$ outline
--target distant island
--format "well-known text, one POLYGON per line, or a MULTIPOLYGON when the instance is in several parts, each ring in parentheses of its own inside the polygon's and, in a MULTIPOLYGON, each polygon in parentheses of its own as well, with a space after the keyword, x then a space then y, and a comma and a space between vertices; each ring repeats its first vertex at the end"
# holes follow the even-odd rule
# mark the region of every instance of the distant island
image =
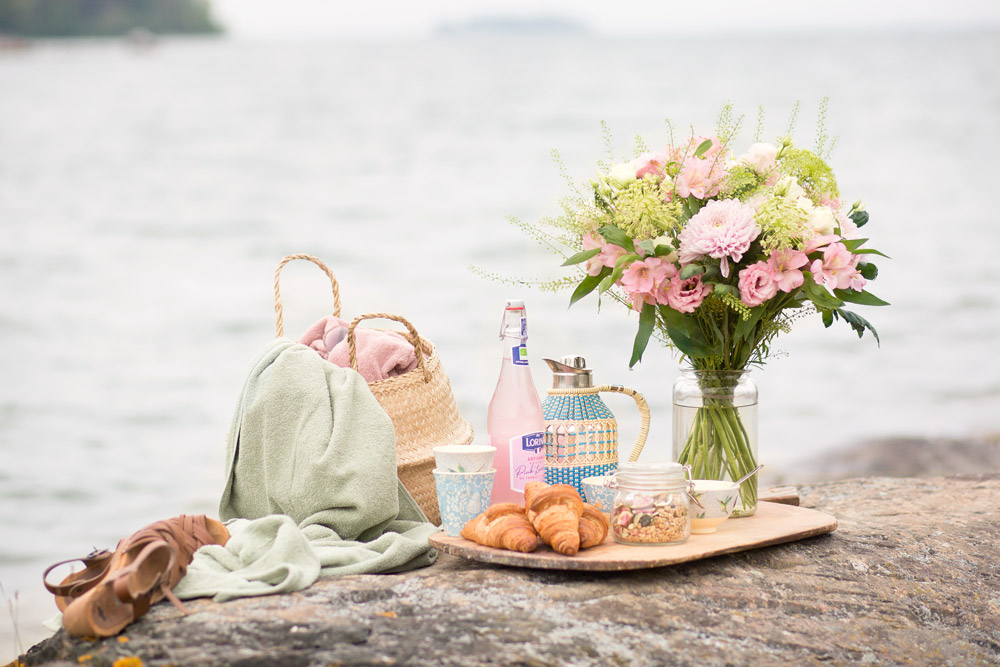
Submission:
POLYGON ((443 22, 434 28, 435 35, 489 34, 584 34, 590 31, 585 24, 568 18, 553 16, 527 17, 508 16, 490 16, 474 18, 461 22, 443 22))
POLYGON ((213 34, 221 32, 221 27, 213 20, 209 0, 0 0, 0 36, 27 38, 90 37, 115 37, 144 32, 156 35, 179 34, 213 34))

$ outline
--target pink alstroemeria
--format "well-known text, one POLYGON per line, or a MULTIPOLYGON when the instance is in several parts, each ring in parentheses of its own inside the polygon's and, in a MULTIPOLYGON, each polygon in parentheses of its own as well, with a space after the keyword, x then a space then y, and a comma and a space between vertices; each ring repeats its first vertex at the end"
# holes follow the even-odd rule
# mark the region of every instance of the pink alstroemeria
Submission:
POLYGON ((801 268, 809 263, 806 253, 792 249, 782 249, 774 252, 769 259, 767 263, 771 271, 773 279, 779 290, 789 293, 803 284, 804 279, 801 268))
POLYGON ((822 247, 841 240, 839 236, 835 234, 820 235, 818 234, 808 241, 803 251, 808 254, 822 247))
POLYGON ((620 280, 623 287, 630 293, 645 293, 652 294, 656 286, 666 277, 668 264, 660 258, 651 257, 640 261, 633 262, 624 272, 620 280))
POLYGON ((666 153, 660 152, 647 152, 640 156, 636 161, 636 178, 641 179, 647 174, 661 177, 665 175, 665 167, 668 161, 666 153))
POLYGON ((583 235, 582 244, 584 250, 601 249, 599 254, 587 260, 586 267, 588 275, 595 276, 599 274, 604 267, 613 268, 620 257, 626 253, 625 249, 619 246, 606 242, 602 239, 592 234, 583 235))
POLYGON ((855 278, 858 273, 856 267, 858 258, 849 251, 843 243, 832 243, 823 250, 823 259, 816 259, 810 267, 816 284, 824 284, 830 289, 847 289, 851 287, 852 283, 857 284, 855 278))
POLYGON ((741 301, 749 307, 755 307, 772 298, 777 294, 778 288, 771 268, 767 263, 759 261, 747 267, 739 272, 739 279, 738 283, 741 301))

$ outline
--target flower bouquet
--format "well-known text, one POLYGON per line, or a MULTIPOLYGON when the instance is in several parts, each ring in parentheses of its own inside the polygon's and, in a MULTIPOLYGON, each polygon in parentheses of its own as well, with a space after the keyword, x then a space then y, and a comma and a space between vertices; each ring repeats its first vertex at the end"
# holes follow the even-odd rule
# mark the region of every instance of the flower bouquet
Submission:
MULTIPOLYGON (((639 141, 634 160, 603 163, 586 191, 563 201, 564 216, 544 221, 554 232, 521 225, 565 257, 578 272, 555 286, 574 286, 571 305, 594 292, 621 302, 639 314, 630 365, 640 362, 651 336, 676 349, 694 372, 702 392, 697 409, 680 434, 675 423, 674 452, 678 461, 692 466, 693 478, 737 480, 756 468, 756 423, 749 434, 741 408, 732 399, 746 369, 764 364, 774 338, 804 313, 819 312, 826 327, 842 319, 861 336, 867 329, 878 340, 877 332, 867 320, 844 307, 847 303, 878 306, 887 304, 865 289, 878 272, 872 256, 886 256, 869 246, 860 230, 870 219, 861 202, 845 207, 827 159, 829 144, 823 128, 824 100, 815 152, 796 147, 788 136, 773 143, 760 142, 760 121, 755 142, 743 154, 734 154, 730 145, 742 121, 724 106, 715 135, 674 139, 673 132, 665 149, 651 152, 639 141)), ((751 514, 756 506, 756 475, 741 485, 742 514, 751 514)))

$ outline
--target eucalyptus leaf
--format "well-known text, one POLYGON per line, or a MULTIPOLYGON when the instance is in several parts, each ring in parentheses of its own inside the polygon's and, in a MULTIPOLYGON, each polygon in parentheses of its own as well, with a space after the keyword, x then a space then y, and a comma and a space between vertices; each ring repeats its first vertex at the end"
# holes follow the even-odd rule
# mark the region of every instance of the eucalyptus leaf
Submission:
POLYGON ((585 250, 577 253, 568 258, 561 266, 569 266, 578 264, 588 260, 600 253, 601 248, 594 248, 596 249, 585 250))
POLYGON ((870 281, 877 278, 878 272, 877 266, 874 263, 869 262, 860 264, 859 271, 864 278, 870 281))
POLYGON ((686 280, 692 277, 705 273, 705 269, 703 266, 696 264, 688 264, 681 269, 680 273, 680 277, 682 280, 686 280))

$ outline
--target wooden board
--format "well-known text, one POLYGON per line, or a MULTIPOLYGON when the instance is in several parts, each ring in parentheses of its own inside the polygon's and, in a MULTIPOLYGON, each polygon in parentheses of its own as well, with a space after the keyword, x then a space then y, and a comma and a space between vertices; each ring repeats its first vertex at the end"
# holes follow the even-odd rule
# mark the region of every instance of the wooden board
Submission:
POLYGON ((523 553, 486 547, 459 537, 448 537, 442 530, 429 538, 431 545, 447 553, 486 563, 530 568, 593 571, 617 571, 661 567, 728 553, 763 547, 828 533, 837 529, 836 517, 818 511, 791 505, 760 501, 755 516, 728 520, 720 525, 716 533, 704 535, 692 535, 685 543, 665 546, 633 546, 616 544, 610 534, 603 544, 580 552, 572 557, 557 554, 544 544, 533 553, 523 553))

